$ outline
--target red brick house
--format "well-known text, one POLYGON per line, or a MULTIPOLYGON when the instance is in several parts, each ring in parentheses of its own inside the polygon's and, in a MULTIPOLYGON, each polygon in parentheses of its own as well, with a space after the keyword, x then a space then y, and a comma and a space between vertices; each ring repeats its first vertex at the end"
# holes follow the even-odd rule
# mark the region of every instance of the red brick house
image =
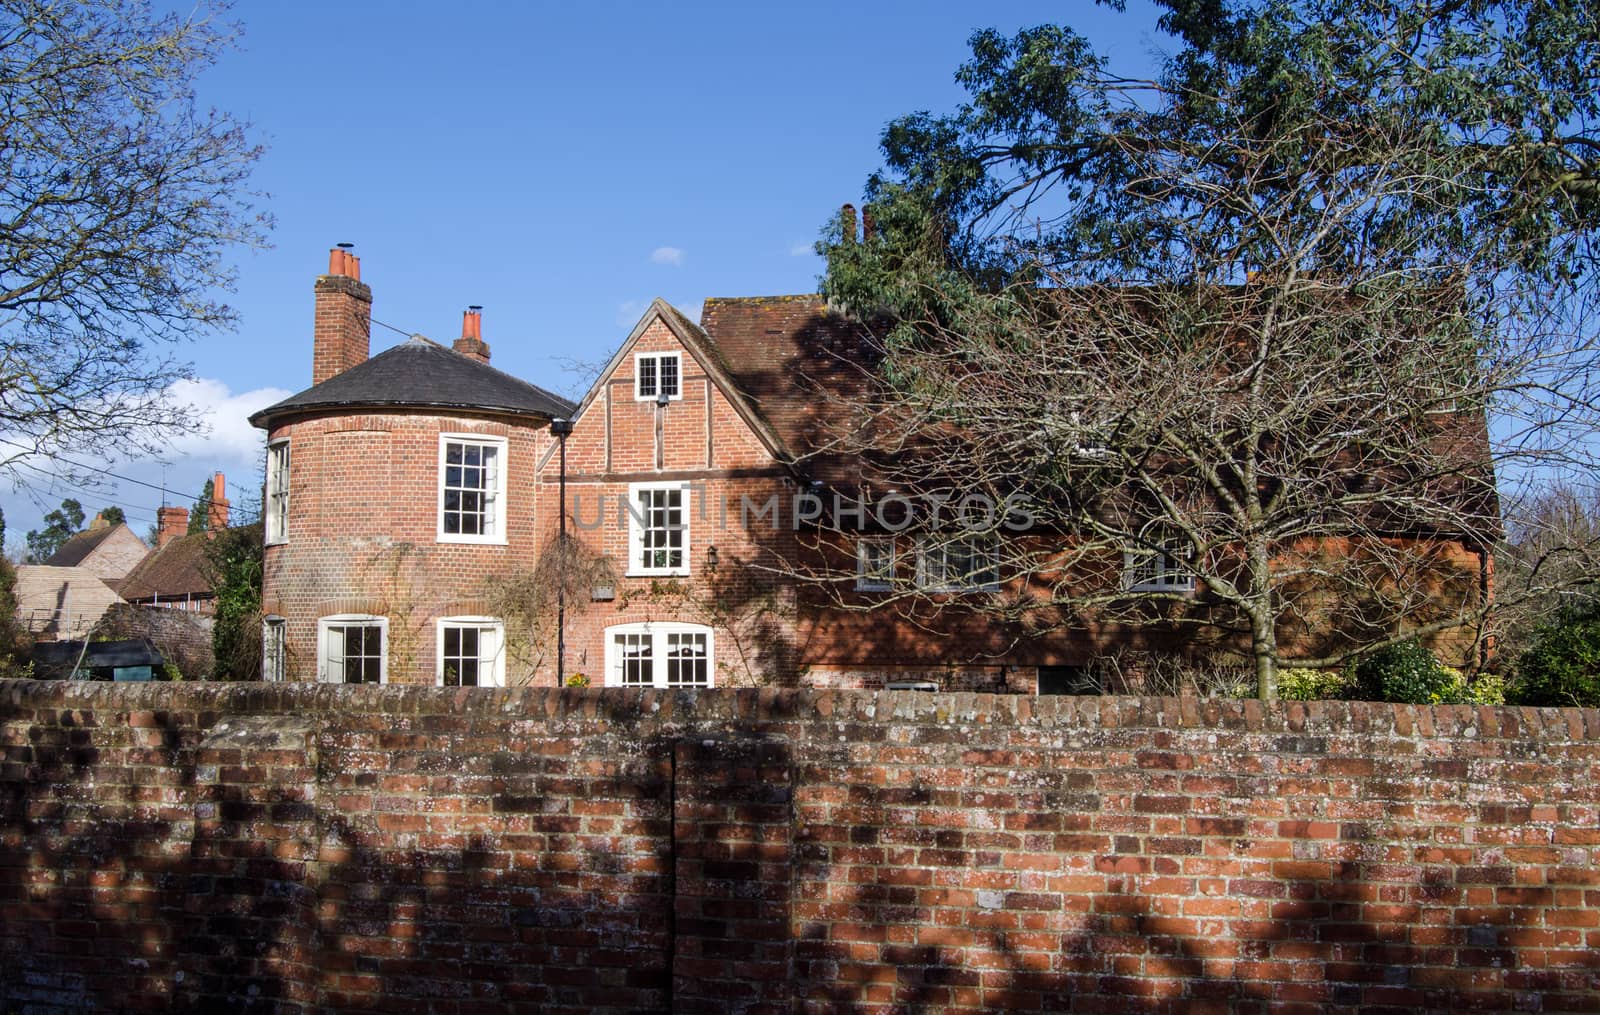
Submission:
POLYGON ((506 681, 503 623, 485 612, 484 593, 496 577, 534 564, 538 549, 533 477, 536 459, 550 446, 549 421, 571 412, 570 402, 491 367, 478 310, 466 312, 462 337, 448 348, 417 336, 369 358, 372 292, 360 279, 359 259, 335 248, 328 272, 316 280, 312 387, 255 414, 250 421, 268 432, 268 460, 264 514, 264 654, 267 679, 375 682, 500 684, 506 681))
MULTIPOLYGON (((371 295, 352 256, 335 249, 328 274, 317 279, 313 387, 251 417, 268 432, 265 656, 268 679, 432 683, 445 685, 554 684, 560 672, 609 686, 881 686, 902 681, 960 690, 1033 692, 1075 673, 1095 655, 1120 646, 1159 643, 1160 631, 1106 626, 1036 635, 973 608, 977 595, 1000 587, 998 568, 986 578, 980 551, 863 534, 850 540, 848 585, 826 596, 792 572, 807 551, 808 497, 860 487, 860 463, 828 455, 828 417, 859 381, 859 329, 815 296, 708 300, 698 324, 661 300, 654 302, 577 405, 491 368, 475 310, 452 349, 416 337, 368 359, 371 295), (565 589, 564 666, 557 668, 553 629, 510 617, 497 590, 557 585, 554 575, 539 570, 559 530, 563 457, 551 421, 571 420, 565 446, 566 521, 585 583, 565 589), (929 592, 924 601, 884 605, 882 574, 894 570, 929 592)), ((1480 561, 1459 546, 1460 570, 1473 585, 1480 561)))

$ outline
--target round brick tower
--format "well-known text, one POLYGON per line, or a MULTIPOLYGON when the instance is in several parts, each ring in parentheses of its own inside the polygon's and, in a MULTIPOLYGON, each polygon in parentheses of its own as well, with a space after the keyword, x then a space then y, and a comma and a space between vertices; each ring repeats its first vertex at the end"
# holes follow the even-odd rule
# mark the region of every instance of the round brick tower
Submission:
POLYGON ((338 247, 331 252, 329 272, 316 280, 312 387, 253 415, 250 422, 268 432, 263 593, 263 676, 296 681, 412 683, 463 686, 516 683, 522 675, 488 596, 497 579, 533 567, 538 555, 534 474, 538 458, 550 447, 549 422, 573 411, 570 402, 491 367, 478 307, 466 312, 462 336, 451 349, 417 335, 369 359, 372 291, 360 279, 359 259, 338 247))

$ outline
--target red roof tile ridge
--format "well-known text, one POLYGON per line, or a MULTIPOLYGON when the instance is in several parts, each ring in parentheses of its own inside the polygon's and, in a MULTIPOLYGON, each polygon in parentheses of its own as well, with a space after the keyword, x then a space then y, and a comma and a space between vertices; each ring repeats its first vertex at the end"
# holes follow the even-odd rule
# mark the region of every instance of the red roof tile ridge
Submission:
POLYGON ((795 294, 760 296, 728 297, 709 297, 704 300, 704 305, 719 304, 757 304, 791 302, 804 302, 821 303, 824 299, 821 294, 812 293, 808 294, 795 294))

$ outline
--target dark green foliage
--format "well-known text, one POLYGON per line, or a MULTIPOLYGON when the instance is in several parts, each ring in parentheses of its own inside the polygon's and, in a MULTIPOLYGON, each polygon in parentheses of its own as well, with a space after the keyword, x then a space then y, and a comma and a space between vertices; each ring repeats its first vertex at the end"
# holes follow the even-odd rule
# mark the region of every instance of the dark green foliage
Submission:
POLYGON ((55 554, 66 540, 82 529, 85 517, 83 507, 77 500, 69 498, 63 501, 59 509, 47 513, 44 517, 45 527, 40 530, 32 530, 27 533, 28 561, 40 564, 55 554))
POLYGON ((0 555, 0 677, 22 676, 31 675, 31 667, 27 660, 31 639, 18 621, 15 585, 17 577, 15 569, 9 560, 0 555))
POLYGON ((1511 703, 1523 705, 1600 707, 1600 604, 1565 610, 1554 622, 1536 629, 1531 644, 1517 660, 1515 676, 1506 696, 1511 703))
POLYGON ((1413 639, 1385 647, 1363 658, 1355 668, 1354 689, 1362 699, 1417 704, 1455 703, 1464 700, 1465 689, 1460 673, 1442 665, 1432 652, 1413 639))
POLYGON ((207 544, 206 567, 216 598, 213 633, 213 646, 215 658, 214 679, 233 680, 259 679, 261 664, 261 604, 263 549, 263 534, 260 524, 223 529, 207 544))
POLYGON ((214 479, 208 478, 205 482, 201 492, 189 516, 187 530, 187 534, 196 534, 204 531, 208 528, 210 502, 214 494, 214 479))
POLYGON ((126 523, 126 518, 124 510, 119 506, 114 505, 103 508, 99 513, 102 518, 108 523, 113 526, 126 523))

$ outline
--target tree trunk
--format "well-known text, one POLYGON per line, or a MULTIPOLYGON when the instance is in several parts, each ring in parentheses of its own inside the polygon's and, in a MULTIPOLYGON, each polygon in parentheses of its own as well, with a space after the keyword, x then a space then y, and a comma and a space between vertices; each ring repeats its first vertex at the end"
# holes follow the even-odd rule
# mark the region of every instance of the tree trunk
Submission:
POLYGON ((1267 545, 1254 539, 1248 549, 1249 584, 1250 596, 1247 608, 1251 624, 1252 652, 1255 664, 1259 699, 1272 700, 1277 697, 1277 657, 1275 613, 1272 607, 1272 593, 1270 581, 1270 560, 1267 545))
POLYGON ((1275 627, 1270 609, 1264 608, 1252 611, 1252 644, 1258 689, 1258 697, 1263 700, 1271 700, 1277 698, 1277 672, 1275 627))

